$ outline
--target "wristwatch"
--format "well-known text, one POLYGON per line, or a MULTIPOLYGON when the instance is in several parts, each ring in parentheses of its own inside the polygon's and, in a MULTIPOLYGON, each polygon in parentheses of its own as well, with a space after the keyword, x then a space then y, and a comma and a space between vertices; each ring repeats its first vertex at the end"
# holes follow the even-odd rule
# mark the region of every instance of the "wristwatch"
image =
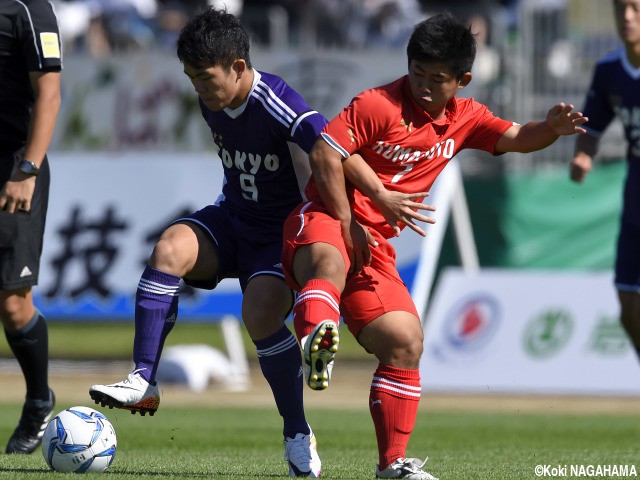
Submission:
POLYGON ((40 170, 34 162, 24 159, 18 163, 18 167, 21 171, 27 175, 32 176, 37 176, 40 170))

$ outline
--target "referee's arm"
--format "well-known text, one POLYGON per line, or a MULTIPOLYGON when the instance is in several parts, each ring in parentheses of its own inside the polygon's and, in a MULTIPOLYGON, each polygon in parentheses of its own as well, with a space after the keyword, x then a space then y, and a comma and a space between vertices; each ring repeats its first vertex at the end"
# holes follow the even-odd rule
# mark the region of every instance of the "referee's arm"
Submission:
POLYGON ((28 73, 35 99, 29 126, 25 153, 24 158, 33 162, 39 168, 43 161, 52 138, 61 102, 60 83, 61 72, 41 72, 36 71, 28 73))

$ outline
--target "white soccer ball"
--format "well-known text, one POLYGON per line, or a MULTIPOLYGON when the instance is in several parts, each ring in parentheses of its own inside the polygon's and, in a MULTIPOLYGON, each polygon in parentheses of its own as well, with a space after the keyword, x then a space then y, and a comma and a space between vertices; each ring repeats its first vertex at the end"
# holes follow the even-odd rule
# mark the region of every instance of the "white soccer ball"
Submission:
POLYGON ((55 416, 48 424, 43 435, 42 452, 46 462, 55 472, 104 472, 111 464, 115 456, 117 444, 116 433, 111 423, 103 414, 91 408, 82 406, 75 406, 62 411, 55 416))

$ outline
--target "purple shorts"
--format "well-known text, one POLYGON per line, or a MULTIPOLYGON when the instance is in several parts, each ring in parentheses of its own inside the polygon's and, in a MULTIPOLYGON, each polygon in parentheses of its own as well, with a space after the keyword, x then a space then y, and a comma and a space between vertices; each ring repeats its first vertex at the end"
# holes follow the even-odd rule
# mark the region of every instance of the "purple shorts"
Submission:
POLYGON ((185 283, 195 288, 214 289, 223 278, 238 278, 243 293, 249 280, 258 275, 270 275, 280 278, 284 281, 284 276, 281 263, 282 243, 282 225, 269 226, 250 224, 232 213, 226 208, 215 205, 210 205, 192 214, 178 219, 174 222, 190 222, 199 226, 212 240, 217 250, 220 267, 216 275, 207 281, 192 281, 184 279, 185 283))

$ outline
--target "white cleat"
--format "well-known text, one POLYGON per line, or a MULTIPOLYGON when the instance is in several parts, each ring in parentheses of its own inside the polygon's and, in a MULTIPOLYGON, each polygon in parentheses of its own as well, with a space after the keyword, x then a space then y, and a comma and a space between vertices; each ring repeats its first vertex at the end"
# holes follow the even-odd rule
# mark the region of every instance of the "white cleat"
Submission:
POLYGON ((334 357, 339 347, 339 333, 338 326, 333 320, 324 320, 318 324, 308 336, 302 339, 302 343, 304 354, 304 369, 306 381, 309 387, 315 390, 323 390, 328 387, 331 379, 331 374, 334 362, 334 357))
POLYGON ((128 375, 126 379, 120 382, 108 385, 93 385, 89 390, 89 394, 96 404, 100 404, 104 407, 124 409, 131 411, 132 414, 139 413, 143 416, 148 412, 152 417, 159 407, 160 399, 157 385, 150 385, 136 370, 128 375))
POLYGON ((307 435, 299 433, 293 438, 285 437, 284 442, 285 450, 284 459, 288 461, 289 467, 289 475, 292 477, 302 477, 319 478, 321 475, 321 462, 317 452, 317 443, 313 431, 307 435))
POLYGON ((428 460, 428 456, 424 461, 424 462, 416 458, 400 458, 395 461, 385 469, 381 471, 379 470, 379 466, 376 467, 376 478, 385 478, 383 479, 397 478, 413 480, 438 480, 438 478, 425 471, 422 469, 428 460))

